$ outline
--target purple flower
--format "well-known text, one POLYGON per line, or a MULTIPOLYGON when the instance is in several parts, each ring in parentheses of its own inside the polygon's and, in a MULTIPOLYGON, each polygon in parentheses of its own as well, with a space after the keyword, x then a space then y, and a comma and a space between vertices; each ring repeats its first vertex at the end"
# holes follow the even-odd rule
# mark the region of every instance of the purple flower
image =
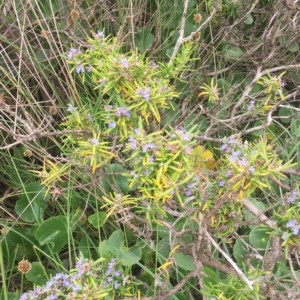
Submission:
POLYGON ((119 277, 121 274, 122 273, 118 270, 117 269, 114 273, 115 276, 119 277))
POLYGON ((232 155, 229 157, 230 160, 235 163, 236 161, 237 163, 238 158, 236 156, 232 155))
POLYGON ((74 108, 72 104, 68 104, 68 106, 67 111, 73 113, 77 111, 77 109, 75 106, 74 108))
POLYGON ((193 184, 188 184, 187 189, 185 193, 185 194, 187 197, 191 195, 193 191, 193 186, 194 188, 193 184))
POLYGON ((296 225, 297 225, 297 224, 295 220, 296 219, 290 219, 290 220, 286 225, 287 228, 290 228, 296 225))
POLYGON ((130 136, 128 140, 131 144, 131 149, 133 149, 133 150, 137 148, 137 142, 133 136, 130 136))
POLYGON ((248 165, 248 159, 244 157, 240 160, 240 164, 245 167, 248 165))
POLYGON ((108 123, 108 127, 111 128, 115 128, 117 125, 115 121, 112 121, 108 123))
POLYGON ((224 180, 220 180, 218 183, 219 186, 222 187, 225 185, 226 181, 224 180))
POLYGON ((155 159, 154 155, 150 155, 149 160, 149 162, 154 162, 155 160, 155 159))
POLYGON ((232 174, 231 171, 226 171, 225 173, 225 177, 229 177, 233 175, 232 174))
POLYGON ((296 226, 292 228, 292 231, 294 235, 298 235, 299 231, 299 226, 296 226))
POLYGON ((131 116, 130 111, 127 110, 126 107, 120 107, 116 109, 116 113, 114 114, 118 117, 121 117, 122 115, 128 117, 130 117, 131 116))
POLYGON ((297 223, 294 219, 291 219, 286 225, 287 228, 291 228, 292 231, 294 235, 298 235, 299 231, 299 229, 300 229, 298 224, 297 223))
POLYGON ((94 145, 97 146, 99 145, 99 143, 98 139, 92 138, 90 142, 94 145))
POLYGON ((185 152, 190 155, 192 154, 192 148, 190 146, 186 146, 185 148, 185 152))
POLYGON ((141 130, 138 128, 137 128, 134 130, 135 134, 140 135, 141 134, 141 130))
POLYGON ((150 91, 151 91, 150 87, 147 87, 144 91, 142 88, 138 88, 136 92, 137 94, 141 96, 148 102, 150 99, 150 91))
POLYGON ((231 145, 236 143, 236 142, 235 138, 231 137, 230 137, 227 142, 228 144, 232 144, 231 145))
POLYGON ((156 147, 156 145, 155 144, 151 142, 152 143, 149 143, 145 144, 142 148, 144 153, 148 151, 148 149, 155 149, 156 147))
POLYGON ((69 51, 67 56, 70 61, 72 59, 74 55, 78 53, 78 50, 75 48, 71 48, 69 51))
POLYGON ((251 173, 255 172, 255 167, 251 166, 250 165, 249 170, 251 173))
POLYGON ((105 79, 101 79, 99 82, 100 85, 103 85, 107 83, 108 81, 108 79, 104 78, 105 79))
POLYGON ((299 192, 297 190, 293 190, 287 199, 287 203, 291 203, 295 201, 299 195, 299 192))
POLYGON ((123 67, 125 68, 129 68, 130 66, 130 64, 127 58, 122 58, 124 59, 120 59, 122 60, 120 61, 123 67))
POLYGON ((91 72, 92 70, 92 66, 90 64, 87 68, 87 72, 91 72))
POLYGON ((53 294, 52 294, 48 296, 47 299, 48 300, 53 300, 58 299, 57 295, 53 294))
POLYGON ((19 300, 27 300, 28 298, 28 294, 27 293, 23 293, 20 298, 19 300))
POLYGON ((76 73, 78 74, 86 72, 85 71, 84 66, 83 65, 80 65, 76 66, 76 73))
POLYGON ((251 100, 247 108, 248 111, 251 111, 253 108, 255 104, 255 101, 253 100, 251 100))
POLYGON ((117 282, 115 282, 114 285, 114 289, 118 289, 120 286, 121 285, 117 282))
POLYGON ((94 122, 92 121, 94 120, 91 114, 89 113, 88 112, 87 116, 90 122, 94 122))
POLYGON ((71 286, 70 286, 73 292, 77 292, 81 290, 82 289, 81 286, 73 283, 71 286))
POLYGON ((113 281, 113 277, 111 276, 110 275, 107 279, 107 282, 112 282, 113 281))
POLYGON ((175 129, 176 133, 180 135, 184 140, 189 141, 190 141, 191 138, 190 137, 188 133, 185 133, 187 132, 183 129, 176 129, 176 131, 175 129))
POLYGON ((104 39, 105 38, 105 34, 101 31, 98 30, 97 32, 98 33, 93 36, 96 38, 100 38, 104 39))

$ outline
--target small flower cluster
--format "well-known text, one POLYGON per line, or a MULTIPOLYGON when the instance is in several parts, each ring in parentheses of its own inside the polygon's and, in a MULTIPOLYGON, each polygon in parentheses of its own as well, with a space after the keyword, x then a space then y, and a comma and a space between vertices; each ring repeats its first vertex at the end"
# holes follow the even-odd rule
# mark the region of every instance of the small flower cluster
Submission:
POLYGON ((129 136, 126 150, 133 152, 129 159, 135 172, 131 180, 130 186, 138 185, 140 193, 147 199, 154 199, 163 203, 168 199, 176 199, 182 204, 185 197, 192 195, 194 188, 191 182, 195 174, 190 167, 190 156, 187 150, 194 144, 191 133, 183 129, 173 129, 169 132, 154 132, 148 135, 144 131, 141 124, 140 128, 136 128, 133 133, 129 136), (185 192, 181 193, 184 188, 185 192), (156 176, 159 172, 160 176, 156 176))
POLYGON ((299 192, 297 190, 293 190, 288 197, 286 201, 287 203, 291 203, 295 201, 298 197, 299 196, 299 192))
POLYGON ((132 119, 131 120, 132 114, 128 107, 126 106, 122 106, 118 107, 118 106, 107 105, 104 109, 104 113, 102 115, 102 119, 106 125, 107 127, 107 133, 112 131, 113 130, 118 133, 123 137, 127 137, 128 131, 131 127, 132 119))
POLYGON ((42 287, 38 287, 35 289, 22 294, 19 300, 36 300, 45 299, 49 300, 62 299, 86 299, 80 297, 84 297, 88 294, 91 295, 91 291, 96 298, 98 296, 102 299, 104 295, 114 294, 123 286, 127 284, 127 278, 117 266, 117 262, 115 258, 112 258, 108 263, 106 270, 98 266, 91 260, 80 257, 76 264, 76 268, 69 275, 62 273, 58 273, 53 277, 42 287))
MULTIPOLYGON (((232 169, 231 165, 235 165, 236 166, 242 170, 246 170, 252 174, 255 172, 255 167, 251 164, 250 160, 249 155, 250 154, 245 151, 245 148, 247 148, 247 143, 243 144, 235 139, 234 138, 230 138, 225 141, 221 144, 220 150, 224 152, 226 154, 227 158, 230 163, 228 167, 232 169)), ((217 184, 221 187, 225 186, 226 182, 232 175, 233 170, 226 170, 222 177, 224 177, 217 184)))
POLYGON ((150 87, 145 88, 147 89, 138 88, 136 92, 136 94, 140 95, 143 99, 144 97, 144 100, 148 102, 150 99, 150 94, 151 90, 150 87))
POLYGON ((294 235, 298 235, 300 227, 296 220, 292 218, 286 225, 286 227, 291 229, 291 230, 294 235))

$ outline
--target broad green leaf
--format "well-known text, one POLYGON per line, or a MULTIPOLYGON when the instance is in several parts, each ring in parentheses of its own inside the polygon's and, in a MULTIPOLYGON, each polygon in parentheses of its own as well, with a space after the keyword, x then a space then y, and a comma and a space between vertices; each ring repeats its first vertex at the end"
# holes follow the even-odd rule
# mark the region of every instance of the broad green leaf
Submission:
POLYGON ((140 260, 142 256, 142 252, 139 246, 136 245, 124 251, 118 251, 117 256, 116 254, 117 261, 121 262, 123 266, 128 266, 130 267, 135 264, 140 260))
POLYGON ((50 198, 50 194, 46 195, 46 189, 40 183, 36 182, 32 182, 24 186, 22 198, 16 202, 15 211, 23 221, 29 222, 33 222, 39 219, 43 218, 44 211, 47 207, 47 202, 50 198))
MULTIPOLYGON (((243 209, 243 214, 245 218, 246 221, 252 221, 252 222, 257 219, 248 209, 244 208, 243 209)), ((261 211, 264 211, 265 209, 265 204, 262 202, 255 200, 257 199, 252 198, 250 199, 249 199, 254 206, 261 211)), ((249 225, 250 228, 254 228, 256 226, 252 225, 249 225)))
POLYGON ((158 254, 157 258, 160 264, 161 264, 165 263, 168 258, 171 251, 170 244, 170 242, 169 237, 166 237, 159 241, 157 248, 157 254, 158 254))
POLYGON ((48 280, 48 275, 45 270, 43 265, 39 262, 33 262, 31 265, 31 269, 26 275, 27 280, 34 282, 35 285, 40 286, 44 285, 48 280))
POLYGON ((110 193, 117 188, 118 189, 124 194, 122 195, 127 195, 129 192, 129 188, 128 177, 122 175, 128 173, 128 170, 124 168, 119 164, 110 164, 109 166, 105 167, 105 174, 107 174, 101 181, 101 183, 103 187, 107 193, 110 193))
POLYGON ((43 245, 47 244, 51 244, 52 248, 52 251, 55 253, 62 249, 67 243, 68 241, 68 235, 67 222, 66 218, 62 216, 57 216, 59 217, 52 217, 42 223, 39 227, 36 232, 36 237, 40 244, 43 245))
POLYGON ((111 235, 108 240, 108 244, 110 247, 110 251, 115 254, 121 249, 123 245, 124 237, 122 230, 115 230, 111 235))
POLYGON ((224 54, 226 58, 231 58, 235 59, 240 58, 244 55, 244 53, 242 49, 236 46, 232 46, 234 47, 230 47, 226 49, 224 54))
POLYGON ((175 253, 174 254, 174 258, 177 265, 181 268, 188 271, 192 271, 195 270, 195 264, 193 260, 192 256, 183 254, 184 253, 177 252, 175 253))
POLYGON ((36 256, 33 246, 38 245, 38 243, 34 236, 31 234, 31 230, 25 227, 23 228, 16 228, 10 229, 8 233, 4 237, 2 243, 3 253, 4 259, 10 263, 17 261, 21 261, 24 257, 29 260, 33 260, 36 256))
POLYGON ((135 45, 141 52, 145 52, 146 51, 151 47, 154 37, 152 33, 147 29, 142 29, 136 33, 134 37, 135 45))
POLYGON ((291 116, 294 115, 295 115, 295 110, 284 107, 281 107, 279 110, 278 114, 280 118, 281 122, 285 123, 287 124, 291 122, 291 116))
POLYGON ((291 52, 298 52, 299 50, 299 43, 296 43, 294 44, 290 47, 287 49, 291 52))
POLYGON ((110 245, 109 245, 107 240, 103 240, 105 241, 100 241, 98 249, 100 256, 107 259, 110 259, 113 252, 115 255, 115 252, 111 251, 110 252, 111 248, 110 245))
POLYGON ((244 241, 237 239, 235 242, 233 249, 233 255, 236 260, 239 264, 242 264, 244 260, 244 256, 247 254, 249 254, 249 250, 248 250, 246 241, 242 242, 244 241))
POLYGON ((249 13, 244 21, 245 24, 250 25, 253 23, 253 17, 251 13, 249 13))
POLYGON ((88 221, 93 227, 97 229, 103 226, 105 222, 106 216, 106 212, 98 212, 91 215, 88 217, 88 221))
POLYGON ((257 226, 251 230, 249 236, 249 241, 252 246, 258 249, 265 249, 269 247, 269 241, 270 233, 269 235, 270 229, 271 228, 265 227, 257 226))

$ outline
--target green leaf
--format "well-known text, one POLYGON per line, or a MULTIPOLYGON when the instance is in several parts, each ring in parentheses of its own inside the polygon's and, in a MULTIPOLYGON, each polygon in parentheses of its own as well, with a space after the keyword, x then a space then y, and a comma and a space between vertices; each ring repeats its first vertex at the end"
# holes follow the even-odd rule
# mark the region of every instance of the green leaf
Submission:
POLYGON ((177 265, 181 268, 188 271, 192 271, 195 270, 195 264, 193 260, 192 256, 183 254, 184 253, 177 252, 174 254, 174 258, 177 265))
POLYGON ((265 249, 269 247, 269 236, 270 228, 266 227, 256 226, 250 231, 249 236, 249 241, 252 246, 258 249, 265 249))
POLYGON ((100 241, 98 249, 100 256, 107 259, 110 259, 111 257, 112 252, 111 251, 110 252, 111 248, 109 245, 107 240, 103 240, 105 241, 100 241))
POLYGON ((157 250, 158 255, 157 258, 160 264, 161 264, 165 263, 168 258, 171 251, 169 237, 165 237, 158 243, 157 250))
POLYGON ((224 54, 226 58, 231 58, 235 59, 240 58, 244 55, 244 53, 241 48, 240 48, 236 46, 232 46, 234 47, 230 47, 226 49, 224 54))
POLYGON ((44 211, 47 207, 47 202, 50 198, 50 194, 46 195, 46 190, 40 183, 36 182, 32 182, 24 186, 23 191, 22 198, 16 202, 15 211, 23 221, 29 222, 33 222, 39 219, 43 218, 44 211))
POLYGON ((36 237, 39 242, 41 245, 50 244, 52 245, 52 251, 56 253, 60 250, 67 244, 68 240, 68 236, 67 221, 65 217, 63 216, 59 216, 57 217, 52 217, 42 223, 39 227, 36 232, 36 237))
POLYGON ((245 24, 250 25, 253 23, 253 17, 251 13, 250 14, 249 13, 244 21, 245 24))
POLYGON ((142 29, 136 33, 134 37, 135 45, 141 52, 145 52, 151 47, 154 37, 152 33, 147 29, 142 29))
POLYGON ((6 261, 10 263, 17 261, 21 261, 25 256, 27 260, 32 260, 37 256, 33 248, 34 245, 38 245, 38 243, 34 236, 31 234, 31 230, 25 227, 23 228, 16 228, 10 229, 8 233, 4 237, 2 244, 3 250, 3 255, 6 261))
POLYGON ((287 124, 291 122, 291 116, 294 115, 295 115, 295 110, 284 107, 281 107, 279 110, 278 114, 280 118, 281 122, 285 123, 287 124))
POLYGON ((98 212, 94 214, 89 216, 88 218, 88 222, 95 228, 97 229, 103 226, 105 222, 106 216, 106 212, 98 212))
POLYGON ((122 248, 124 240, 124 236, 122 230, 115 230, 111 235, 108 240, 108 244, 110 247, 110 251, 115 254, 122 248))
POLYGON ((142 252, 139 246, 137 245, 134 246, 128 249, 122 251, 118 251, 117 255, 116 256, 117 261, 121 262, 123 266, 128 266, 130 267, 135 264, 140 260, 142 256, 142 252))
POLYGON ((296 43, 294 44, 290 47, 287 49, 291 52, 298 52, 299 50, 299 45, 300 44, 296 43))
POLYGON ((48 280, 48 276, 43 266, 40 262, 33 262, 31 266, 31 270, 26 274, 26 277, 29 281, 34 282, 35 285, 41 286, 45 284, 48 280))
MULTIPOLYGON (((254 221, 252 220, 256 220, 256 218, 248 209, 244 208, 243 209, 243 214, 245 218, 246 221, 250 221, 250 223, 254 221)), ((258 210, 263 211, 265 210, 265 204, 262 202, 255 200, 257 199, 251 198, 249 199, 251 202, 258 210)), ((252 225, 249 225, 249 228, 253 228, 256 226, 252 225)))
POLYGON ((105 167, 105 174, 107 174, 101 181, 101 183, 106 192, 109 193, 113 192, 116 188, 120 190, 123 194, 123 195, 127 195, 129 192, 129 188, 128 177, 122 175, 128 173, 128 170, 122 167, 122 165, 118 164, 110 164, 109 166, 105 167))

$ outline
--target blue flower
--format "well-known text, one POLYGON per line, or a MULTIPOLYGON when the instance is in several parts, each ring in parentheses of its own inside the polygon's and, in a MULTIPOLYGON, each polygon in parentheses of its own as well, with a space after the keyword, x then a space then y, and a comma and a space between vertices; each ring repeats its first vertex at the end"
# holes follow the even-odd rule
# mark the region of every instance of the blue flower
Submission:
POLYGON ((295 201, 298 197, 299 196, 299 192, 297 190, 293 190, 287 199, 287 203, 291 203, 295 201))
POLYGON ((151 91, 150 87, 147 87, 144 91, 142 88, 138 88, 136 92, 137 94, 141 96, 148 102, 150 99, 150 91, 151 91))
POLYGON ((94 145, 97 146, 99 145, 99 143, 98 139, 92 138, 90 142, 92 142, 90 143, 94 145))
POLYGON ((218 183, 219 186, 222 187, 225 185, 226 181, 224 180, 220 180, 218 183))
POLYGON ((105 38, 105 34, 101 31, 100 32, 98 29, 97 34, 94 35, 95 38, 99 38, 104 39, 105 38))
POLYGON ((255 173, 255 167, 251 166, 249 167, 249 171, 253 173, 254 171, 255 173))
POLYGON ((248 111, 251 111, 253 108, 255 104, 255 101, 253 100, 251 100, 247 108, 248 111))
POLYGON ((292 231, 294 235, 298 235, 299 231, 300 228, 295 219, 290 219, 290 220, 286 225, 287 228, 291 228, 292 231))
POLYGON ((77 111, 77 109, 75 106, 74 108, 72 104, 68 104, 68 106, 67 111, 73 113, 77 111))
POLYGON ((86 72, 85 71, 84 66, 83 65, 80 65, 76 66, 76 73, 78 74, 86 72))
POLYGON ((248 165, 248 159, 244 157, 240 160, 240 164, 245 167, 248 165))
POLYGON ((121 285, 117 282, 115 282, 114 285, 114 289, 118 289, 120 286, 121 285))
POLYGON ((155 144, 151 142, 152 143, 149 143, 145 144, 142 148, 144 153, 148 151, 148 149, 155 149, 156 147, 156 145, 155 144))
POLYGON ((122 60, 120 61, 123 67, 125 68, 129 68, 130 66, 130 64, 127 58, 122 58, 124 59, 120 59, 122 60))
POLYGON ((132 136, 130 136, 128 140, 131 144, 131 149, 133 149, 133 150, 137 148, 137 143, 136 139, 132 136))
POLYGON ((69 51, 67 56, 70 61, 72 59, 74 55, 78 53, 78 50, 75 48, 71 48, 69 51))
POLYGON ((115 121, 112 121, 108 123, 108 127, 111 128, 115 128, 117 125, 115 121))
POLYGON ((117 117, 121 117, 122 115, 128 117, 130 117, 131 116, 130 111, 127 110, 126 107, 118 107, 116 110, 115 116, 116 115, 117 117))

